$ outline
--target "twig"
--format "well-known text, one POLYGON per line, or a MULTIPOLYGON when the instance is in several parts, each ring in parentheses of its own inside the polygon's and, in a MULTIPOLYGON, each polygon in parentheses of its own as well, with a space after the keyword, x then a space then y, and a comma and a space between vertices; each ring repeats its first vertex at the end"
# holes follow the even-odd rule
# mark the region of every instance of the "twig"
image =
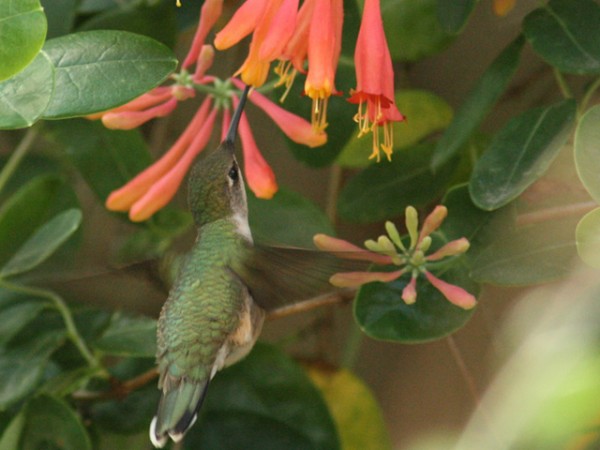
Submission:
POLYGON ((156 368, 153 368, 129 380, 123 382, 115 378, 110 378, 111 386, 111 390, 96 392, 82 390, 75 392, 72 396, 75 400, 92 401, 115 399, 120 399, 125 397, 132 392, 144 386, 158 377, 158 372, 156 368))
POLYGON ((349 301, 353 298, 355 291, 337 291, 332 293, 313 298, 308 300, 279 308, 269 312, 267 315, 267 320, 274 320, 311 310, 320 307, 328 305, 332 305, 349 301))
POLYGON ((0 192, 1 192, 12 175, 33 144, 38 133, 36 128, 30 128, 12 154, 0 173, 0 192))
POLYGON ((518 216, 516 220, 516 225, 519 226, 530 225, 555 219, 563 218, 569 216, 584 214, 599 206, 595 201, 587 201, 574 204, 547 208, 541 210, 523 214, 518 216))

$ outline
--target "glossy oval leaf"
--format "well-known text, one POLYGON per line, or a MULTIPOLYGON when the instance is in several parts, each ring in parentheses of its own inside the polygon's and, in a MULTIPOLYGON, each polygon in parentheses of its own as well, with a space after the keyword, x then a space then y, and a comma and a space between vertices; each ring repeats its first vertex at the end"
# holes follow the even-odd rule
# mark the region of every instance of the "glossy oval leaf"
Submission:
POLYGON ((312 237, 318 233, 324 233, 330 235, 335 234, 333 227, 323 211, 310 201, 301 195, 281 187, 272 199, 266 200, 257 199, 252 193, 248 192, 249 222, 253 235, 257 241, 307 248, 313 246, 312 237))
POLYGON ((581 259, 590 266, 596 268, 600 268, 600 208, 596 208, 584 216, 578 224, 576 230, 576 241, 577 251, 581 259))
POLYGON ((57 201, 59 192, 62 184, 61 180, 53 176, 42 176, 34 179, 23 186, 5 202, 0 209, 0 264, 4 264, 30 236, 38 227, 48 220, 48 215, 57 201))
POLYGON ((21 450, 33 450, 43 448, 49 448, 65 450, 92 450, 90 438, 78 415, 65 401, 49 395, 40 395, 31 400, 26 407, 26 422, 21 440, 21 450))
POLYGON ((338 212, 341 218, 349 222, 361 223, 374 222, 402 214, 408 205, 419 206, 426 204, 440 195, 452 177, 457 164, 456 160, 451 161, 443 167, 435 174, 430 170, 430 163, 433 152, 434 145, 429 143, 416 146, 394 155, 391 162, 385 161, 370 166, 351 179, 343 188, 338 199, 338 212))
POLYGON ((467 95, 464 101, 455 114, 454 119, 438 142, 431 166, 436 170, 446 161, 460 151, 506 89, 519 64, 521 50, 525 41, 520 35, 516 40, 509 44, 491 64, 467 95))
POLYGON ((162 44, 147 37, 121 31, 99 30, 72 34, 47 41, 43 50, 55 66, 55 90, 47 110, 44 114, 44 118, 51 119, 80 116, 106 110, 124 103, 150 90, 162 82, 176 67, 177 61, 170 50, 162 44))
POLYGON ((600 153, 597 148, 600 142, 600 105, 596 105, 588 110, 579 121, 576 130, 574 144, 574 155, 577 172, 581 181, 594 200, 600 203, 600 178, 598 175, 600 172, 600 153))
POLYGON ((479 0, 454 0, 450 1, 444 0, 437 0, 437 17, 443 29, 450 33, 459 33, 465 26, 474 8, 479 0))
POLYGON ((520 286, 542 283, 559 279, 568 276, 571 272, 571 265, 576 254, 575 233, 576 222, 571 219, 549 222, 526 226, 498 234, 493 243, 484 249, 472 263, 471 277, 477 281, 501 285, 520 286))
POLYGON ((53 330, 38 334, 23 342, 19 342, 7 348, 0 349, 0 378, 2 382, 0 386, 0 409, 5 409, 19 401, 32 392, 40 381, 51 355, 63 344, 65 336, 64 331, 53 330))
POLYGON ((470 261, 477 257, 480 252, 494 241, 500 233, 504 233, 513 228, 516 217, 515 210, 512 204, 494 211, 486 211, 477 207, 472 200, 466 183, 451 188, 447 193, 442 202, 448 209, 448 216, 442 224, 440 231, 447 241, 453 240, 465 237, 469 240, 470 246, 468 251, 464 256, 470 261))
POLYGON ((452 42, 453 36, 449 35, 441 26, 437 16, 437 0, 383 0, 381 4, 381 14, 383 19, 385 34, 390 47, 391 59, 407 61, 416 61, 439 52, 452 42))
MULTIPOLYGON (((426 342, 441 338, 450 334, 464 326, 473 314, 473 310, 465 310, 453 305, 421 275, 417 281, 417 298, 414 304, 408 305, 401 299, 402 291, 412 277, 407 274, 390 283, 370 283, 362 286, 357 294, 354 305, 354 316, 361 329, 369 336, 375 339, 398 342, 409 343, 426 342)), ((468 272, 464 267, 456 266, 438 276, 448 283, 460 286, 477 297, 479 290, 478 285, 469 279, 468 272)))
POLYGON ((46 36, 47 26, 46 18, 38 0, 0 0, 0 40, 1 44, 0 49, 0 81, 9 78, 23 69, 34 59, 42 47, 46 36))
POLYGON ((75 231, 80 225, 82 218, 81 210, 75 209, 71 209, 59 214, 38 229, 34 233, 5 265, 0 271, 0 277, 8 277, 28 271, 40 264, 53 254, 75 231))
POLYGON ((13 129, 29 127, 43 114, 49 103, 54 87, 54 66, 42 51, 26 68, 14 76, 0 83, 0 129, 13 129))
POLYGON ((474 203, 481 208, 487 210, 494 210, 505 205, 513 200, 545 173, 570 135, 576 112, 576 104, 574 100, 566 100, 550 106, 532 109, 511 119, 505 127, 497 133, 489 147, 476 164, 471 177, 469 188, 474 203))
POLYGON ((103 29, 108 30, 120 30, 127 31, 150 37, 162 43, 170 48, 174 47, 176 35, 176 22, 175 13, 177 8, 174 8, 172 2, 156 2, 152 4, 139 4, 134 8, 114 8, 93 16, 90 20, 85 22, 77 30, 82 31, 103 29))
MULTIPOLYGON (((453 112, 450 106, 442 99, 431 92, 422 90, 403 90, 396 93, 395 102, 401 112, 407 117, 407 121, 393 123, 394 143, 393 147, 395 151, 415 145, 430 135, 446 128, 452 119, 453 112)), ((373 160, 367 159, 372 151, 372 135, 368 135, 358 138, 356 130, 354 135, 346 145, 335 162, 344 167, 365 167, 372 164, 373 160)), ((396 153, 393 158, 402 157, 401 153, 396 153)))
POLYGON ((98 350, 110 355, 133 357, 141 357, 154 358, 156 354, 156 320, 144 317, 138 317, 114 316, 111 323, 102 336, 94 342, 94 347, 98 350))
POLYGON ((307 370, 311 379, 320 390, 336 423, 341 442, 342 450, 391 450, 392 446, 380 406, 370 390, 363 381, 346 369, 335 370, 318 365, 310 365, 307 370))
POLYGON ((48 304, 42 301, 33 301, 29 298, 25 299, 19 298, 20 302, 7 305, 3 304, 0 310, 0 345, 4 345, 40 314, 44 309, 48 307, 48 304))
POLYGON ((600 5, 593 0, 550 0, 547 4, 543 5, 529 14, 523 22, 523 30, 527 39, 535 51, 550 64, 564 72, 580 74, 600 74, 600 26, 600 5))
POLYGON ((266 448, 285 448, 291 450, 334 450, 340 448, 335 426, 322 397, 301 367, 277 349, 263 344, 257 344, 250 355, 239 363, 217 374, 211 383, 199 421, 186 436, 184 449, 213 448, 223 450, 262 450, 266 448))

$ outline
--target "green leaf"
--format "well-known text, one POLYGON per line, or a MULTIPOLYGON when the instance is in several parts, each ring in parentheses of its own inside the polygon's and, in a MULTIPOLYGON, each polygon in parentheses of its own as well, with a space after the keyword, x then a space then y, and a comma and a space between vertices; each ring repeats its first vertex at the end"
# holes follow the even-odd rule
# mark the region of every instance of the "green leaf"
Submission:
MULTIPOLYGON (((158 388, 156 381, 152 381, 141 388, 129 393, 126 397, 103 402, 97 402, 91 408, 90 413, 94 424, 101 428, 104 435, 105 431, 130 434, 144 431, 147 439, 148 428, 153 416, 155 415, 161 392, 158 388)), ((155 367, 155 363, 154 359, 127 359, 111 369, 111 375, 120 380, 129 380, 146 372, 155 367)))
POLYGON ((342 449, 347 450, 391 450, 392 446, 380 406, 367 385, 356 376, 346 369, 334 370, 318 365, 312 365, 307 368, 309 376, 322 393, 334 419, 341 439, 342 449))
POLYGON ((34 59, 42 47, 46 36, 47 27, 46 18, 38 0, 0 0, 0 40, 1 44, 0 49, 0 81, 9 78, 23 69, 34 59))
POLYGON ((250 355, 239 363, 219 373, 211 383, 199 422, 189 431, 184 444, 184 449, 212 448, 223 450, 243 448, 247 450, 274 448, 324 450, 332 450, 340 448, 334 424, 322 397, 302 369, 296 363, 276 349, 262 344, 257 344, 250 355))
POLYGON ((299 194, 282 187, 271 200, 264 200, 258 199, 252 194, 248 192, 249 222, 253 235, 257 241, 264 241, 275 244, 282 244, 299 247, 313 247, 312 237, 318 233, 324 233, 329 235, 336 234, 330 222, 323 212, 314 204, 299 194))
POLYGON ((563 72, 581 74, 600 74, 600 29, 598 25, 600 21, 600 6, 593 0, 579 0, 575 3, 571 0, 552 0, 530 13, 523 21, 523 30, 528 41, 536 52, 550 64, 563 72))
POLYGON ((65 450, 91 450, 92 446, 88 434, 77 413, 64 401, 48 395, 40 395, 29 402, 26 407, 27 422, 22 437, 22 450, 36 450, 42 448, 49 448, 65 450))
POLYGON ((4 431, 0 440, 0 450, 14 450, 18 448, 20 439, 23 431, 25 427, 26 420, 25 411, 22 409, 11 421, 8 426, 4 431))
POLYGON ((96 341, 94 345, 95 348, 107 354, 120 356, 135 357, 143 357, 154 358, 156 354, 156 320, 144 317, 129 317, 117 315, 113 319, 101 338, 96 341))
POLYGON ((392 60, 416 61, 437 53, 446 47, 454 39, 441 26, 437 16, 437 0, 384 0, 381 4, 381 14, 383 19, 385 34, 389 43, 392 60))
POLYGON ((99 29, 104 29, 128 31, 153 38, 170 48, 174 46, 175 42, 176 32, 175 8, 173 3, 169 1, 163 1, 152 4, 140 4, 133 8, 114 8, 94 16, 80 27, 78 31, 83 31, 99 29))
POLYGON ((33 336, 25 341, 21 341, 7 348, 0 348, 0 378, 2 382, 0 386, 0 410, 6 409, 32 392, 39 382, 50 357, 64 342, 65 332, 56 330, 47 330, 33 336))
MULTIPOLYGON (((403 149, 416 144, 432 134, 446 128, 452 119, 452 109, 444 100, 429 91, 417 90, 404 90, 396 92, 395 99, 396 104, 400 111, 408 118, 408 122, 396 122, 392 124, 394 137, 393 150, 403 149)), ((336 162, 344 167, 366 167, 374 162, 368 158, 372 151, 372 139, 371 134, 358 139, 358 130, 346 145, 338 157, 336 162)), ((392 158, 402 158, 402 153, 396 153, 392 158)))
POLYGON ((576 256, 575 233, 575 223, 571 219, 530 225, 498 234, 494 242, 482 251, 473 262, 471 276, 475 281, 504 285, 528 285, 547 282, 568 276, 571 272, 570 262, 576 256))
POLYGON ((594 268, 600 268, 600 208, 596 208, 584 216, 577 225, 576 232, 576 244, 578 254, 585 263, 594 268))
POLYGON ((14 76, 0 83, 0 129, 11 129, 29 127, 42 115, 49 103, 54 88, 54 67, 44 53, 39 53, 32 63, 28 65, 25 69, 14 76))
POLYGON ((532 109, 513 118, 494 138, 488 149, 477 162, 472 174, 469 187, 474 203, 482 209, 493 210, 505 205, 515 199, 528 187, 544 174, 570 135, 576 111, 576 104, 574 100, 565 100, 551 106, 532 109))
POLYGON ((444 0, 437 0, 437 17, 443 29, 449 33, 459 33, 465 26, 475 6, 479 0, 454 0, 450 1, 444 0))
POLYGON ((448 209, 448 216, 444 221, 440 229, 441 233, 448 242, 465 236, 470 242, 469 251, 464 255, 470 262, 486 247, 496 240, 499 234, 504 233, 513 228, 515 220, 515 209, 512 204, 495 211, 485 211, 477 207, 473 202, 469 193, 467 183, 450 188, 442 202, 448 209))
MULTIPOLYGON (((48 305, 41 301, 31 301, 31 299, 24 299, 20 296, 17 297, 18 302, 10 302, 7 306, 3 297, 0 306, 0 346, 4 345, 41 313, 48 305)), ((0 291, 4 295, 6 291, 0 291)))
POLYGON ((597 174, 600 173, 600 154, 598 151, 598 144, 600 141, 600 105, 596 105, 588 110, 579 121, 576 130, 574 144, 574 154, 576 167, 578 175, 581 181, 594 200, 600 203, 600 179, 597 174))
POLYGON ((350 180, 341 191, 338 203, 338 212, 341 218, 349 222, 362 223, 373 222, 386 219, 392 216, 402 214, 408 205, 419 206, 425 205, 440 195, 450 180, 456 167, 456 159, 452 160, 435 174, 430 171, 430 162, 434 146, 428 143, 416 146, 396 155, 391 162, 383 161, 368 167, 350 180))
POLYGON ((48 28, 47 39, 58 37, 69 33, 73 28, 76 17, 76 11, 79 1, 80 0, 41 0, 42 6, 48 22, 48 28))
POLYGON ((519 62, 521 50, 525 41, 520 35, 515 41, 508 45, 492 63, 467 95, 464 102, 456 113, 452 122, 442 137, 438 142, 431 166, 436 170, 463 147, 505 90, 515 72, 519 62))
POLYGON ((37 230, 23 245, 17 252, 0 271, 0 277, 9 277, 30 270, 43 262, 74 233, 81 223, 82 215, 80 210, 76 209, 70 209, 58 215, 37 230))
POLYGON ((53 176, 43 176, 34 179, 21 188, 6 201, 0 209, 0 264, 4 264, 38 227, 48 220, 48 216, 58 199, 58 194, 62 184, 61 180, 53 176))
MULTIPOLYGON (((453 305, 421 275, 417 281, 417 296, 416 303, 408 305, 401 299, 402 291, 411 278, 411 274, 406 274, 400 278, 390 283, 370 283, 362 286, 357 294, 354 305, 354 313, 356 321, 364 332, 369 336, 375 339, 398 342, 410 343, 425 342, 441 338, 461 328, 471 317, 473 310, 465 310, 453 305)), ((479 290, 478 285, 471 281, 468 276, 468 272, 464 267, 455 266, 441 274, 434 274, 448 283, 460 286, 476 296, 479 290)))
POLYGON ((152 163, 152 159, 146 144, 138 130, 124 131, 108 130, 99 123, 81 119, 48 123, 49 127, 56 138, 64 147, 67 155, 99 198, 104 201, 112 191, 120 187, 152 163))
POLYGON ((49 40, 43 50, 54 64, 56 77, 54 94, 44 115, 45 119, 53 119, 85 115, 109 109, 122 104, 150 90, 161 83, 176 68, 177 62, 170 50, 162 44, 144 36, 122 31, 99 30, 72 34, 49 40))

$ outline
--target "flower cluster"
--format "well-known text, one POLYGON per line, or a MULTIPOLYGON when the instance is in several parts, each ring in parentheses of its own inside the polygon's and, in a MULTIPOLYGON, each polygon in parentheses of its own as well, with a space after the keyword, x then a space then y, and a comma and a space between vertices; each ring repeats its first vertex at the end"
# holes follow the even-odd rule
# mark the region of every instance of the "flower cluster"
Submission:
MULTIPOLYGON (((87 117, 91 119, 101 119, 105 126, 112 129, 133 129, 154 118, 166 116, 174 110, 179 102, 195 97, 198 91, 207 94, 194 116, 179 138, 161 158, 122 187, 111 193, 106 201, 107 208, 114 211, 128 211, 131 221, 143 221, 150 217, 172 199, 195 158, 208 144, 219 113, 222 109, 222 137, 226 133, 230 118, 229 109, 237 104, 239 92, 245 85, 239 80, 234 78, 223 81, 206 73, 213 64, 214 50, 212 46, 205 44, 206 38, 221 14, 223 0, 206 0, 201 10, 199 23, 190 49, 182 64, 181 72, 171 77, 172 85, 160 86, 122 106, 87 117)), ((277 190, 277 184, 272 170, 261 154, 254 140, 247 117, 243 113, 240 125, 240 133, 244 158, 244 169, 249 188, 260 198, 271 198, 277 190)), ((250 101, 265 112, 282 130, 289 138, 298 143, 312 147, 323 145, 327 139, 326 134, 313 128, 310 122, 285 110, 255 90, 249 97, 250 101)))
MULTIPOLYGON (((330 96, 342 94, 335 89, 335 74, 342 47, 343 0, 305 0, 299 8, 299 0, 246 0, 223 29, 215 37, 215 47, 220 50, 226 49, 236 44, 245 37, 252 34, 248 55, 237 73, 245 83, 258 88, 266 82, 271 62, 278 61, 276 72, 280 77, 280 83, 290 87, 297 73, 307 73, 303 91, 313 102, 311 122, 316 131, 323 131, 327 126, 327 107, 330 96)), ((380 159, 380 150, 390 159, 393 145, 392 123, 405 120, 394 103, 394 73, 389 50, 384 32, 379 0, 366 0, 355 52, 357 88, 351 92, 349 101, 359 105, 355 120, 359 125, 359 137, 369 132, 373 133, 373 150, 370 158, 380 159)))
POLYGON ((412 280, 403 288, 402 299, 407 304, 414 304, 417 298, 416 280, 421 274, 453 304, 464 309, 472 309, 476 304, 475 297, 460 287, 446 282, 435 276, 428 270, 428 266, 445 258, 462 254, 468 250, 470 242, 464 237, 447 243, 432 253, 426 255, 432 243, 431 233, 437 230, 447 215, 447 208, 439 205, 427 216, 419 233, 417 211, 409 205, 406 210, 406 226, 409 237, 409 246, 404 244, 395 225, 389 221, 385 224, 387 235, 380 236, 377 241, 369 240, 365 242, 365 250, 346 241, 321 234, 315 235, 314 241, 318 248, 342 258, 363 260, 378 265, 396 265, 401 269, 387 272, 346 272, 334 274, 329 281, 334 285, 340 287, 356 287, 373 281, 390 282, 409 272, 412 280))

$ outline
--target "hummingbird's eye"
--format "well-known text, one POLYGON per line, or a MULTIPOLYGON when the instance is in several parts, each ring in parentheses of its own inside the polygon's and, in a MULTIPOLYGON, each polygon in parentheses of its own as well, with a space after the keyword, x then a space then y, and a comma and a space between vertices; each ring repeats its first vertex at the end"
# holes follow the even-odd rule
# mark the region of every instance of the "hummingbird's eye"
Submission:
POLYGON ((233 181, 235 182, 237 181, 239 177, 238 170, 237 166, 234 164, 230 169, 228 173, 229 178, 233 181))

